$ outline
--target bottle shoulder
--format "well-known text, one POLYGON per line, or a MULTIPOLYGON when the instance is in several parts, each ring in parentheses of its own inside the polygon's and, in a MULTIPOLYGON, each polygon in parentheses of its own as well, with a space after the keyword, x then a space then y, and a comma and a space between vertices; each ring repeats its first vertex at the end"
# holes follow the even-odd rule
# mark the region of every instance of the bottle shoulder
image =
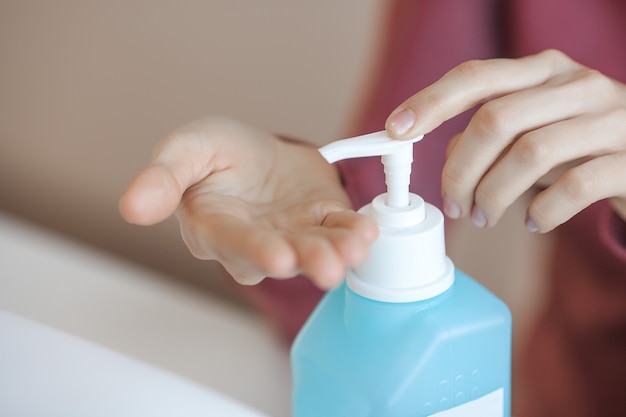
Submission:
POLYGON ((413 322, 421 326, 437 325, 444 323, 450 324, 456 322, 461 324, 469 320, 477 320, 488 323, 491 316, 494 321, 502 321, 506 322, 511 320, 510 312, 506 304, 482 285, 461 271, 456 270, 454 284, 446 291, 433 298, 416 302, 400 303, 381 302, 365 298, 355 293, 344 284, 326 294, 311 316, 309 321, 330 321, 332 326, 341 324, 336 318, 341 317, 343 322, 362 321, 369 323, 369 327, 384 326, 389 326, 393 327, 402 323, 413 322))
MULTIPOLYGON (((450 290, 430 300, 411 303, 383 303, 363 298, 344 286, 329 292, 298 337, 292 349, 292 365, 303 396, 309 399, 310 387, 322 382, 332 392, 339 390, 334 386, 349 387, 351 395, 356 395, 355 404, 379 404, 374 397, 361 393, 368 393, 396 399, 393 408, 409 410, 416 404, 442 404, 444 399, 453 399, 460 403, 506 386, 509 376, 511 337, 510 314, 506 305, 473 279, 459 272, 450 290)), ((310 402, 302 400, 302 404, 320 403, 318 397, 310 402)))
POLYGON ((510 338, 511 330, 511 315, 506 305, 483 286, 462 272, 458 272, 453 286, 446 292, 429 300, 410 303, 386 303, 367 299, 355 293, 344 285, 326 294, 299 334, 294 345, 295 349, 308 349, 307 346, 313 346, 317 349, 327 342, 329 350, 338 345, 344 346, 349 350, 365 344, 372 350, 398 350, 408 349, 429 350, 435 345, 452 341, 456 343, 460 340, 473 346, 490 345, 492 341, 510 338))

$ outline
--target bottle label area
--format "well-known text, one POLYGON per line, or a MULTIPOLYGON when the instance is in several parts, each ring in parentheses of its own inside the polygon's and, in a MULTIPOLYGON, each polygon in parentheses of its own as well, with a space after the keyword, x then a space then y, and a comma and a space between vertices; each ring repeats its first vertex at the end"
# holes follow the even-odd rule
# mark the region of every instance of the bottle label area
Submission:
POLYGON ((492 392, 481 397, 450 409, 430 415, 429 417, 504 417, 504 392, 503 387, 492 392))

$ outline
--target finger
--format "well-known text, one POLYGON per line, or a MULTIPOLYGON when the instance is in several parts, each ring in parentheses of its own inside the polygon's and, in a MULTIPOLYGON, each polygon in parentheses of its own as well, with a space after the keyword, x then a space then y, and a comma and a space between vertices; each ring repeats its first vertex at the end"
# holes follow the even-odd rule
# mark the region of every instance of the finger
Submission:
POLYGON ((326 216, 322 223, 325 228, 338 229, 344 229, 353 232, 363 243, 368 244, 372 243, 378 236, 378 227, 376 222, 372 217, 360 214, 350 210, 341 210, 331 212, 326 216))
POLYGON ((399 106, 391 113, 386 123, 386 129, 393 138, 406 139, 430 132, 445 121, 485 101, 520 90, 543 84, 551 78, 571 68, 580 66, 559 51, 549 50, 538 54, 516 59, 497 59, 468 61, 454 68, 433 84, 414 95, 399 106))
POLYGON ((182 210, 179 216, 183 238, 191 253, 199 259, 218 260, 237 282, 248 285, 257 283, 265 277, 288 278, 300 273, 306 274, 320 287, 328 289, 338 284, 343 276, 347 267, 363 260, 367 254, 368 244, 376 237, 376 226, 372 219, 349 211, 336 212, 329 215, 323 227, 317 226, 289 233, 285 233, 253 224, 237 213, 230 215, 215 213, 202 213, 202 219, 191 211, 182 210))
POLYGON ((621 152, 598 157, 568 171, 564 174, 551 186, 541 193, 532 201, 528 211, 527 227, 532 231, 545 232, 549 231, 568 220, 582 210, 597 201, 616 196, 626 196, 626 184, 623 180, 625 175, 626 159, 626 152, 621 152))
POLYGON ((446 159, 450 156, 457 144, 462 135, 462 132, 453 136, 450 140, 446 148, 446 159))
POLYGON ((328 237, 328 231, 321 233, 317 233, 312 230, 307 233, 290 234, 287 238, 297 254, 297 263, 303 274, 307 276, 318 286, 323 289, 329 289, 334 287, 340 283, 347 267, 328 237))
POLYGON ((369 244, 361 239, 349 230, 341 229, 335 229, 333 232, 325 236, 329 241, 345 268, 346 267, 353 267, 364 261, 369 252, 369 244))
POLYGON ((371 218, 346 209, 329 213, 324 220, 321 226, 315 226, 289 234, 287 238, 297 254, 298 260, 298 268, 322 289, 329 289, 339 284, 345 274, 346 268, 353 266, 363 261, 367 257, 369 244, 377 237, 378 230, 375 221, 371 218))
POLYGON ((197 258, 207 260, 215 260, 221 263, 224 267, 239 283, 249 285, 258 283, 263 277, 270 276, 280 278, 293 276, 298 273, 297 262, 297 255, 292 246, 283 234, 272 229, 259 226, 239 217, 226 214, 210 214, 201 216, 196 215, 192 218, 180 217, 182 237, 191 253, 197 258))
POLYGON ((624 139, 626 132, 622 132, 619 125, 623 124, 622 113, 613 111, 606 114, 592 114, 562 121, 529 132, 517 140, 482 178, 476 188, 474 198, 475 204, 480 210, 488 226, 495 225, 507 208, 525 192, 553 169, 588 156, 620 151, 626 144, 624 139))
MULTIPOLYGON (((531 88, 510 94, 487 103, 480 108, 472 118, 447 160, 442 173, 442 192, 446 199, 455 202, 460 208, 461 216, 467 214, 474 204, 474 194, 477 186, 481 179, 502 156, 508 148, 525 132, 532 132, 550 124, 557 123, 590 112, 601 111, 606 104, 600 104, 593 100, 587 99, 587 81, 582 78, 574 78, 560 84, 549 84, 531 88)), ((484 208, 479 205, 478 209, 484 208)))

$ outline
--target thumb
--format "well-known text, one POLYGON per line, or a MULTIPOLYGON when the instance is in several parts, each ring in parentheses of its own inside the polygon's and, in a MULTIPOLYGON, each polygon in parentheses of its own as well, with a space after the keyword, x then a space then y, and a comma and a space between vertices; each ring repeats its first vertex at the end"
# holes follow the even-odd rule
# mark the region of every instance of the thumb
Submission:
POLYGON ((173 214, 181 200, 184 190, 176 179, 172 171, 165 164, 153 163, 140 172, 132 181, 121 198, 119 204, 119 209, 122 216, 129 223, 141 225, 153 225, 166 219, 173 214))
POLYGON ((204 131, 203 125, 199 122, 182 128, 160 142, 155 149, 152 162, 137 175, 131 182, 119 202, 119 209, 123 218, 130 223, 141 225, 153 225, 166 219, 174 213, 177 208, 186 189, 211 173, 215 154, 213 147, 206 145, 206 135, 199 133, 204 131))

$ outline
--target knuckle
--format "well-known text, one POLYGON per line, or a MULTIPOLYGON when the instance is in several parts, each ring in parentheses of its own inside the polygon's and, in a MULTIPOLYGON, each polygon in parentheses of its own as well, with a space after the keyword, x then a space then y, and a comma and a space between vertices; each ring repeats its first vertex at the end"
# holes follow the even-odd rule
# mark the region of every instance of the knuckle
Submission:
POLYGON ((545 206, 541 196, 540 196, 532 200, 528 208, 528 214, 540 230, 550 230, 553 226, 553 221, 552 216, 545 206))
POLYGON ((587 69, 582 70, 578 78, 580 84, 584 94, 600 95, 606 98, 614 95, 614 90, 615 90, 613 81, 597 70, 585 68, 587 69))
POLYGON ((614 135, 615 145, 623 148, 626 143, 626 125, 624 122, 626 119, 626 102, 624 107, 620 106, 615 107, 608 110, 595 120, 597 127, 597 132, 622 132, 614 135))
POLYGON ((420 97, 424 102, 424 108, 431 110, 435 110, 440 108, 444 106, 445 101, 445 97, 440 94, 437 94, 430 89, 426 88, 420 93, 420 97))
POLYGON ((539 53, 539 56, 551 62, 556 63, 570 63, 571 59, 564 53, 559 50, 551 48, 548 48, 539 53))
POLYGON ((549 68, 551 68, 551 72, 554 74, 568 73, 574 70, 584 69, 585 67, 573 60, 566 54, 556 49, 547 49, 536 55, 536 56, 546 63, 549 68))
POLYGON ((536 131, 537 132, 530 132, 524 135, 517 141, 513 147, 514 152, 516 153, 521 163, 527 166, 543 166, 553 153, 550 144, 545 139, 541 133, 536 131))
POLYGON ((565 193, 573 201, 584 201, 589 200, 590 196, 594 194, 598 188, 599 184, 597 183, 596 178, 590 171, 584 168, 584 166, 580 166, 569 170, 561 177, 565 193))
POLYGON ((449 192, 454 193, 458 193, 462 188, 465 183, 466 177, 463 170, 458 168, 458 167, 446 165, 442 173, 442 183, 445 189, 449 192))
POLYGON ((476 113, 473 119, 479 130, 485 132, 489 136, 501 137, 505 135, 510 131, 512 125, 511 108, 500 100, 486 102, 476 113))
POLYGON ((482 181, 476 188, 475 195, 475 200, 479 207, 480 207, 485 211, 493 212, 500 211, 506 204, 504 196, 502 192, 498 190, 498 188, 486 181, 482 181))
POLYGON ((476 59, 472 59, 464 62, 460 64, 454 69, 458 74, 471 80, 481 80, 485 64, 485 61, 476 59))

